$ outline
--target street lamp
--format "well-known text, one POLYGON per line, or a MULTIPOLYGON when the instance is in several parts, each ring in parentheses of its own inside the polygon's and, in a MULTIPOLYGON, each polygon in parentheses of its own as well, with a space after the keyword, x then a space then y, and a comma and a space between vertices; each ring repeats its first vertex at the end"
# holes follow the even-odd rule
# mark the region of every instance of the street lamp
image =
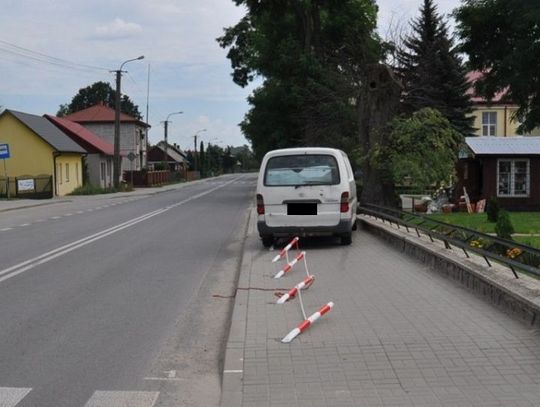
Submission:
POLYGON ((132 59, 127 60, 123 62, 118 70, 110 71, 116 73, 116 84, 115 107, 115 117, 114 140, 113 174, 113 184, 116 189, 120 188, 119 187, 120 167, 120 105, 121 83, 121 79, 122 69, 124 65, 131 61, 140 60, 144 59, 144 56, 139 56, 139 57, 132 59))
MULTIPOLYGON (((169 117, 173 115, 183 114, 183 111, 177 111, 179 112, 174 112, 169 114, 164 122, 164 163, 165 165, 168 161, 168 129, 169 117)), ((166 169, 165 167, 164 170, 166 169)))
POLYGON ((193 137, 194 137, 194 171, 197 171, 197 136, 202 132, 208 131, 205 128, 203 129, 201 129, 196 132, 193 137))

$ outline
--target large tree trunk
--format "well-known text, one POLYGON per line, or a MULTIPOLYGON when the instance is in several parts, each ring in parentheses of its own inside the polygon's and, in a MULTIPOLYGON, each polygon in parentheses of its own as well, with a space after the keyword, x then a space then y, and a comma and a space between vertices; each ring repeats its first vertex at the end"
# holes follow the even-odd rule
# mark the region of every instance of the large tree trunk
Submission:
MULTIPOLYGON (((360 97, 359 104, 360 142, 364 156, 368 154, 371 148, 377 144, 384 145, 388 142, 388 133, 387 124, 399 111, 399 106, 402 87, 400 83, 396 80, 387 66, 380 64, 372 64, 367 67, 365 80, 360 97)), ((396 200, 394 187, 391 180, 385 180, 380 171, 370 165, 369 160, 365 160, 363 167, 363 187, 360 199, 360 203, 369 203, 388 206, 396 206, 396 200)))

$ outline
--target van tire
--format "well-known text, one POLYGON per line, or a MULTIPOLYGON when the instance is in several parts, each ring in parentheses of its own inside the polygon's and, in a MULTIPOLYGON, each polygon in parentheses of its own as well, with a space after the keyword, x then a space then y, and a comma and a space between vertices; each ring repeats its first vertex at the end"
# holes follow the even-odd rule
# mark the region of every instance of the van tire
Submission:
POLYGON ((355 220, 352 227, 352 230, 355 231, 358 229, 358 222, 359 221, 355 220))
POLYGON ((266 236, 261 236, 263 246, 266 248, 270 248, 273 244, 274 243, 274 239, 273 236, 269 235, 264 235, 266 236))
POLYGON ((352 233, 349 233, 341 235, 341 245, 350 245, 352 242, 352 233))

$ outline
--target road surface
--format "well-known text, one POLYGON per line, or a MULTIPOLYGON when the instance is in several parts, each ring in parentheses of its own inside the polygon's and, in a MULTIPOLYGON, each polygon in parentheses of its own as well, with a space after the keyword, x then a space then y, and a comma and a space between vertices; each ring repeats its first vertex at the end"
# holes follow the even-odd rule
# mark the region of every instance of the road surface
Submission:
POLYGON ((255 184, 254 175, 228 175, 153 196, 144 196, 77 199, 71 202, 0 213, 0 407, 104 407, 121 406, 140 407, 186 405, 216 405, 219 401, 221 343, 226 336, 232 291, 237 273, 247 212, 252 200, 255 184))

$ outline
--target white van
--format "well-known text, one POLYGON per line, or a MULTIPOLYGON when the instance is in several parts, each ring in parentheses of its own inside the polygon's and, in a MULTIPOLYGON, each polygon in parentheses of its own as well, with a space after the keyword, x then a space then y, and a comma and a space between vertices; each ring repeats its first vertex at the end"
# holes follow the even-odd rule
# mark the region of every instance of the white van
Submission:
POLYGON ((270 151, 263 158, 258 178, 256 201, 258 217, 257 227, 264 246, 268 247, 272 245, 275 238, 295 235, 304 236, 315 236, 330 235, 339 236, 343 245, 351 244, 352 231, 356 226, 356 213, 357 203, 356 186, 352 169, 347 155, 339 149, 307 147, 305 148, 293 148, 270 151))

